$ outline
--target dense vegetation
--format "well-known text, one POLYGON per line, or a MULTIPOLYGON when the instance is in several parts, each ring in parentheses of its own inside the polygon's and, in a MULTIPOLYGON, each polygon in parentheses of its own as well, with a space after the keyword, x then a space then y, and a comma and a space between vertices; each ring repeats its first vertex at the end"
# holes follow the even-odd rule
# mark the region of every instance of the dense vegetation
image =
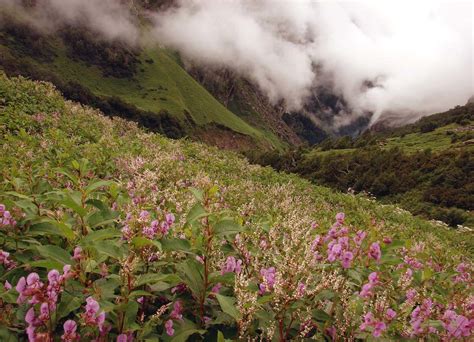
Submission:
POLYGON ((264 165, 270 165, 280 170, 297 173, 317 183, 344 191, 367 192, 382 200, 397 203, 414 213, 445 222, 455 227, 459 225, 474 226, 474 174, 473 143, 474 104, 457 107, 447 112, 423 118, 415 124, 385 132, 368 132, 354 139, 348 136, 335 139, 328 139, 309 150, 301 149, 284 153, 273 152, 249 154, 250 159, 264 165))
POLYGON ((7 78, 0 72, 0 173, 0 281, 0 337, 2 341, 26 340, 37 341, 117 340, 123 341, 160 339, 164 341, 256 339, 284 341, 293 339, 344 340, 383 338, 394 340, 468 340, 472 337, 474 322, 472 283, 472 233, 461 234, 413 217, 408 213, 393 206, 381 206, 362 196, 346 195, 313 185, 295 176, 277 173, 270 169, 251 165, 237 155, 187 141, 172 141, 155 134, 145 132, 125 120, 106 118, 96 111, 64 100, 50 84, 7 78))
POLYGON ((0 68, 11 76, 21 75, 37 80, 45 80, 54 83, 68 99, 79 101, 99 109, 106 114, 124 117, 133 120, 150 129, 173 138, 187 136, 201 141, 212 142, 212 136, 206 132, 209 125, 220 133, 228 148, 243 149, 249 145, 261 148, 281 148, 284 144, 270 128, 254 126, 226 108, 184 70, 178 56, 169 51, 158 48, 136 46, 132 47, 118 41, 105 41, 93 34, 83 27, 64 27, 58 32, 49 34, 36 32, 31 26, 6 12, 0 11, 0 68))

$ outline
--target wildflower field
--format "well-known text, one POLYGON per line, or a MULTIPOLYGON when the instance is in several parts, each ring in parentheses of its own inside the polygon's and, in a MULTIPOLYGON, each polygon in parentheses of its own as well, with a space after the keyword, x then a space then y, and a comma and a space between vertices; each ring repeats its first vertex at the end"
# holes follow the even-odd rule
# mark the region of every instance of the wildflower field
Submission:
POLYGON ((64 100, 51 84, 16 78, 10 79, 0 72, 0 341, 212 341, 249 340, 277 341, 300 340, 335 341, 375 340, 394 341, 470 341, 474 330, 474 298, 472 278, 473 236, 471 232, 460 232, 416 218, 393 206, 383 206, 365 197, 338 193, 291 175, 252 165, 236 154, 184 140, 175 141, 146 132, 126 120, 107 118, 92 109, 64 100))

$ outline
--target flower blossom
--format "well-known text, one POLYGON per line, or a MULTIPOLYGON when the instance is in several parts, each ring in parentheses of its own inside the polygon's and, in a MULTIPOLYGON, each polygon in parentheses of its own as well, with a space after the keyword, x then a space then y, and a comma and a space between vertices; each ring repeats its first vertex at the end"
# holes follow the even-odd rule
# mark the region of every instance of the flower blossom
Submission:
POLYGON ((367 328, 371 327, 373 328, 372 335, 375 337, 380 337, 382 333, 386 330, 386 325, 383 321, 379 321, 375 319, 372 313, 373 312, 367 312, 363 317, 363 321, 359 328, 362 332, 363 331, 367 330, 367 328))
POLYGON ((375 242, 373 243, 372 243, 369 249, 369 257, 379 262, 381 258, 381 253, 380 246, 379 242, 375 242))
POLYGON ((77 323, 73 320, 68 320, 63 324, 64 333, 61 337, 61 340, 66 342, 70 342, 74 341, 79 340, 80 335, 76 333, 77 327, 77 323))
POLYGON ((9 270, 10 270, 16 267, 16 263, 9 258, 10 257, 10 253, 6 252, 7 251, 0 250, 0 264, 3 264, 6 269, 9 270))
POLYGON ((88 297, 86 300, 85 312, 81 315, 86 325, 94 326, 98 327, 100 332, 104 332, 105 314, 104 310, 99 313, 100 308, 99 304, 93 297, 88 297))
POLYGON ((452 310, 446 310, 442 318, 443 323, 442 323, 447 332, 449 337, 459 339, 459 338, 471 336, 474 330, 474 319, 469 320, 468 318, 462 315, 458 315, 457 313, 452 310))
POLYGON ((226 261, 222 267, 221 272, 221 274, 229 273, 234 272, 238 275, 241 271, 242 260, 236 258, 232 256, 228 256, 230 257, 227 257, 226 261))
POLYGON ((274 267, 269 267, 268 269, 262 268, 260 271, 260 275, 263 277, 264 283, 261 283, 259 286, 260 291, 259 292, 260 294, 264 294, 264 293, 272 290, 275 284, 276 280, 276 271, 274 267))
POLYGON ((360 297, 364 298, 368 298, 372 296, 373 294, 372 289, 378 284, 379 280, 377 272, 373 272, 368 276, 369 282, 363 285, 361 290, 359 294, 360 297))
POLYGON ((167 335, 172 336, 174 335, 175 331, 173 328, 173 320, 169 319, 170 320, 167 320, 165 324, 165 328, 167 335))

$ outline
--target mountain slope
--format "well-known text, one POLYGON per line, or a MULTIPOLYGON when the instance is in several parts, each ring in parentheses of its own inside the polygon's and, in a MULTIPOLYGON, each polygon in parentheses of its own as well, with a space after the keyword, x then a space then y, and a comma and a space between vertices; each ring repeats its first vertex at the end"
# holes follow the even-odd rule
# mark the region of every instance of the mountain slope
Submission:
POLYGON ((462 225, 472 227, 474 223, 473 209, 474 199, 474 143, 474 105, 468 103, 445 112, 425 117, 413 124, 380 132, 369 131, 354 139, 347 137, 327 140, 312 149, 296 151, 282 156, 270 154, 254 158, 264 165, 268 164, 284 170, 298 173, 315 182, 336 188, 343 191, 369 192, 384 202, 397 203, 411 212, 446 222, 453 226, 462 225))
MULTIPOLYGON (((126 120, 105 118, 100 112, 64 100, 50 84, 5 77, 0 71, 0 170, 2 177, 0 188, 1 242, 0 279, 5 285, 0 287, 0 339, 10 340, 57 337, 107 340, 115 338, 165 341, 232 339, 297 340, 303 338, 371 339, 372 335, 397 340, 408 338, 409 334, 419 337, 455 339, 457 322, 471 319, 469 277, 472 271, 473 233, 460 234, 417 218, 393 206, 382 206, 364 197, 337 193, 291 175, 252 165, 236 154, 189 141, 171 140, 156 134, 147 133, 126 120), (425 314, 427 318, 415 324, 412 318, 420 309, 417 302, 429 307, 435 299, 437 309, 425 314), (371 311, 380 321, 379 327, 360 328, 371 311), (346 246, 344 260, 333 255, 337 241, 346 246), (388 307, 396 314, 384 319, 388 307), (308 323, 312 329, 301 331, 308 323)), ((464 323, 460 332, 469 339, 473 330, 464 323)))
MULTIPOLYGON (((27 26, 7 17, 0 35, 0 67, 11 75, 20 74, 38 79, 53 81, 68 96, 77 100, 84 100, 80 95, 90 92, 89 98, 96 96, 99 100, 89 100, 91 105, 113 98, 123 102, 122 108, 130 105, 150 116, 151 124, 142 120, 145 125, 153 127, 153 120, 165 114, 178 121, 174 124, 181 135, 189 135, 202 141, 211 142, 235 149, 245 149, 256 144, 263 148, 281 148, 285 143, 266 127, 256 128, 226 108, 193 79, 182 67, 178 57, 170 52, 159 48, 149 49, 130 48, 123 44, 106 42, 97 39, 84 28, 79 29, 67 28, 56 34, 44 35, 35 32, 27 26), (211 132, 220 134, 220 140, 214 139, 211 132)), ((105 106, 97 106, 106 111, 105 106)))

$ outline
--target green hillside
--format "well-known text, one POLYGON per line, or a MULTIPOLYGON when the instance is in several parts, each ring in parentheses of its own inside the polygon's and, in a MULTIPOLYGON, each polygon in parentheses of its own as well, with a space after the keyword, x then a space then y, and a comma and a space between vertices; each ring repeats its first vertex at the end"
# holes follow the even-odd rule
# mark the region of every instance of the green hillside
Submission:
POLYGON ((446 112, 425 117, 413 124, 380 132, 368 131, 356 138, 347 137, 328 139, 310 149, 301 149, 284 153, 274 152, 250 155, 253 161, 265 165, 271 165, 278 169, 299 174, 317 184, 326 185, 344 192, 351 191, 368 193, 385 203, 396 203, 405 209, 428 218, 443 221, 454 227, 460 225, 474 227, 474 104, 468 104, 451 109, 446 112))
POLYGON ((159 48, 133 49, 120 44, 95 41, 93 36, 84 31, 70 29, 64 33, 46 36, 35 33, 26 25, 17 23, 10 18, 11 22, 0 31, 0 68, 12 75, 20 74, 42 80, 49 80, 56 84, 65 94, 74 99, 89 91, 100 100, 89 101, 92 106, 104 99, 116 98, 152 116, 165 113, 178 120, 184 135, 188 135, 204 141, 212 140, 205 128, 214 128, 225 134, 231 148, 240 149, 256 143, 263 148, 281 148, 284 144, 275 134, 263 128, 256 128, 228 110, 186 72, 180 64, 179 57, 169 51, 159 48), (107 51, 99 55, 101 50, 107 51))
POLYGON ((159 135, 145 132, 129 121, 106 118, 98 111, 64 100, 51 84, 6 77, 0 72, 0 171, 2 178, 0 185, 0 281, 0 338, 4 341, 31 339, 96 340, 159 340, 167 341, 245 339, 284 340, 317 339, 371 339, 381 336, 387 340, 452 339, 470 337, 468 297, 473 294, 464 279, 472 273, 473 239, 472 231, 456 232, 420 219, 394 206, 379 204, 363 196, 342 194, 310 183, 296 176, 276 172, 269 168, 252 165, 236 154, 189 141, 167 139, 159 135), (428 312, 415 322, 413 312, 428 307, 433 299, 440 308, 428 312), (344 257, 336 255, 336 240, 345 246, 344 257), (378 320, 364 326, 371 314, 378 320))

